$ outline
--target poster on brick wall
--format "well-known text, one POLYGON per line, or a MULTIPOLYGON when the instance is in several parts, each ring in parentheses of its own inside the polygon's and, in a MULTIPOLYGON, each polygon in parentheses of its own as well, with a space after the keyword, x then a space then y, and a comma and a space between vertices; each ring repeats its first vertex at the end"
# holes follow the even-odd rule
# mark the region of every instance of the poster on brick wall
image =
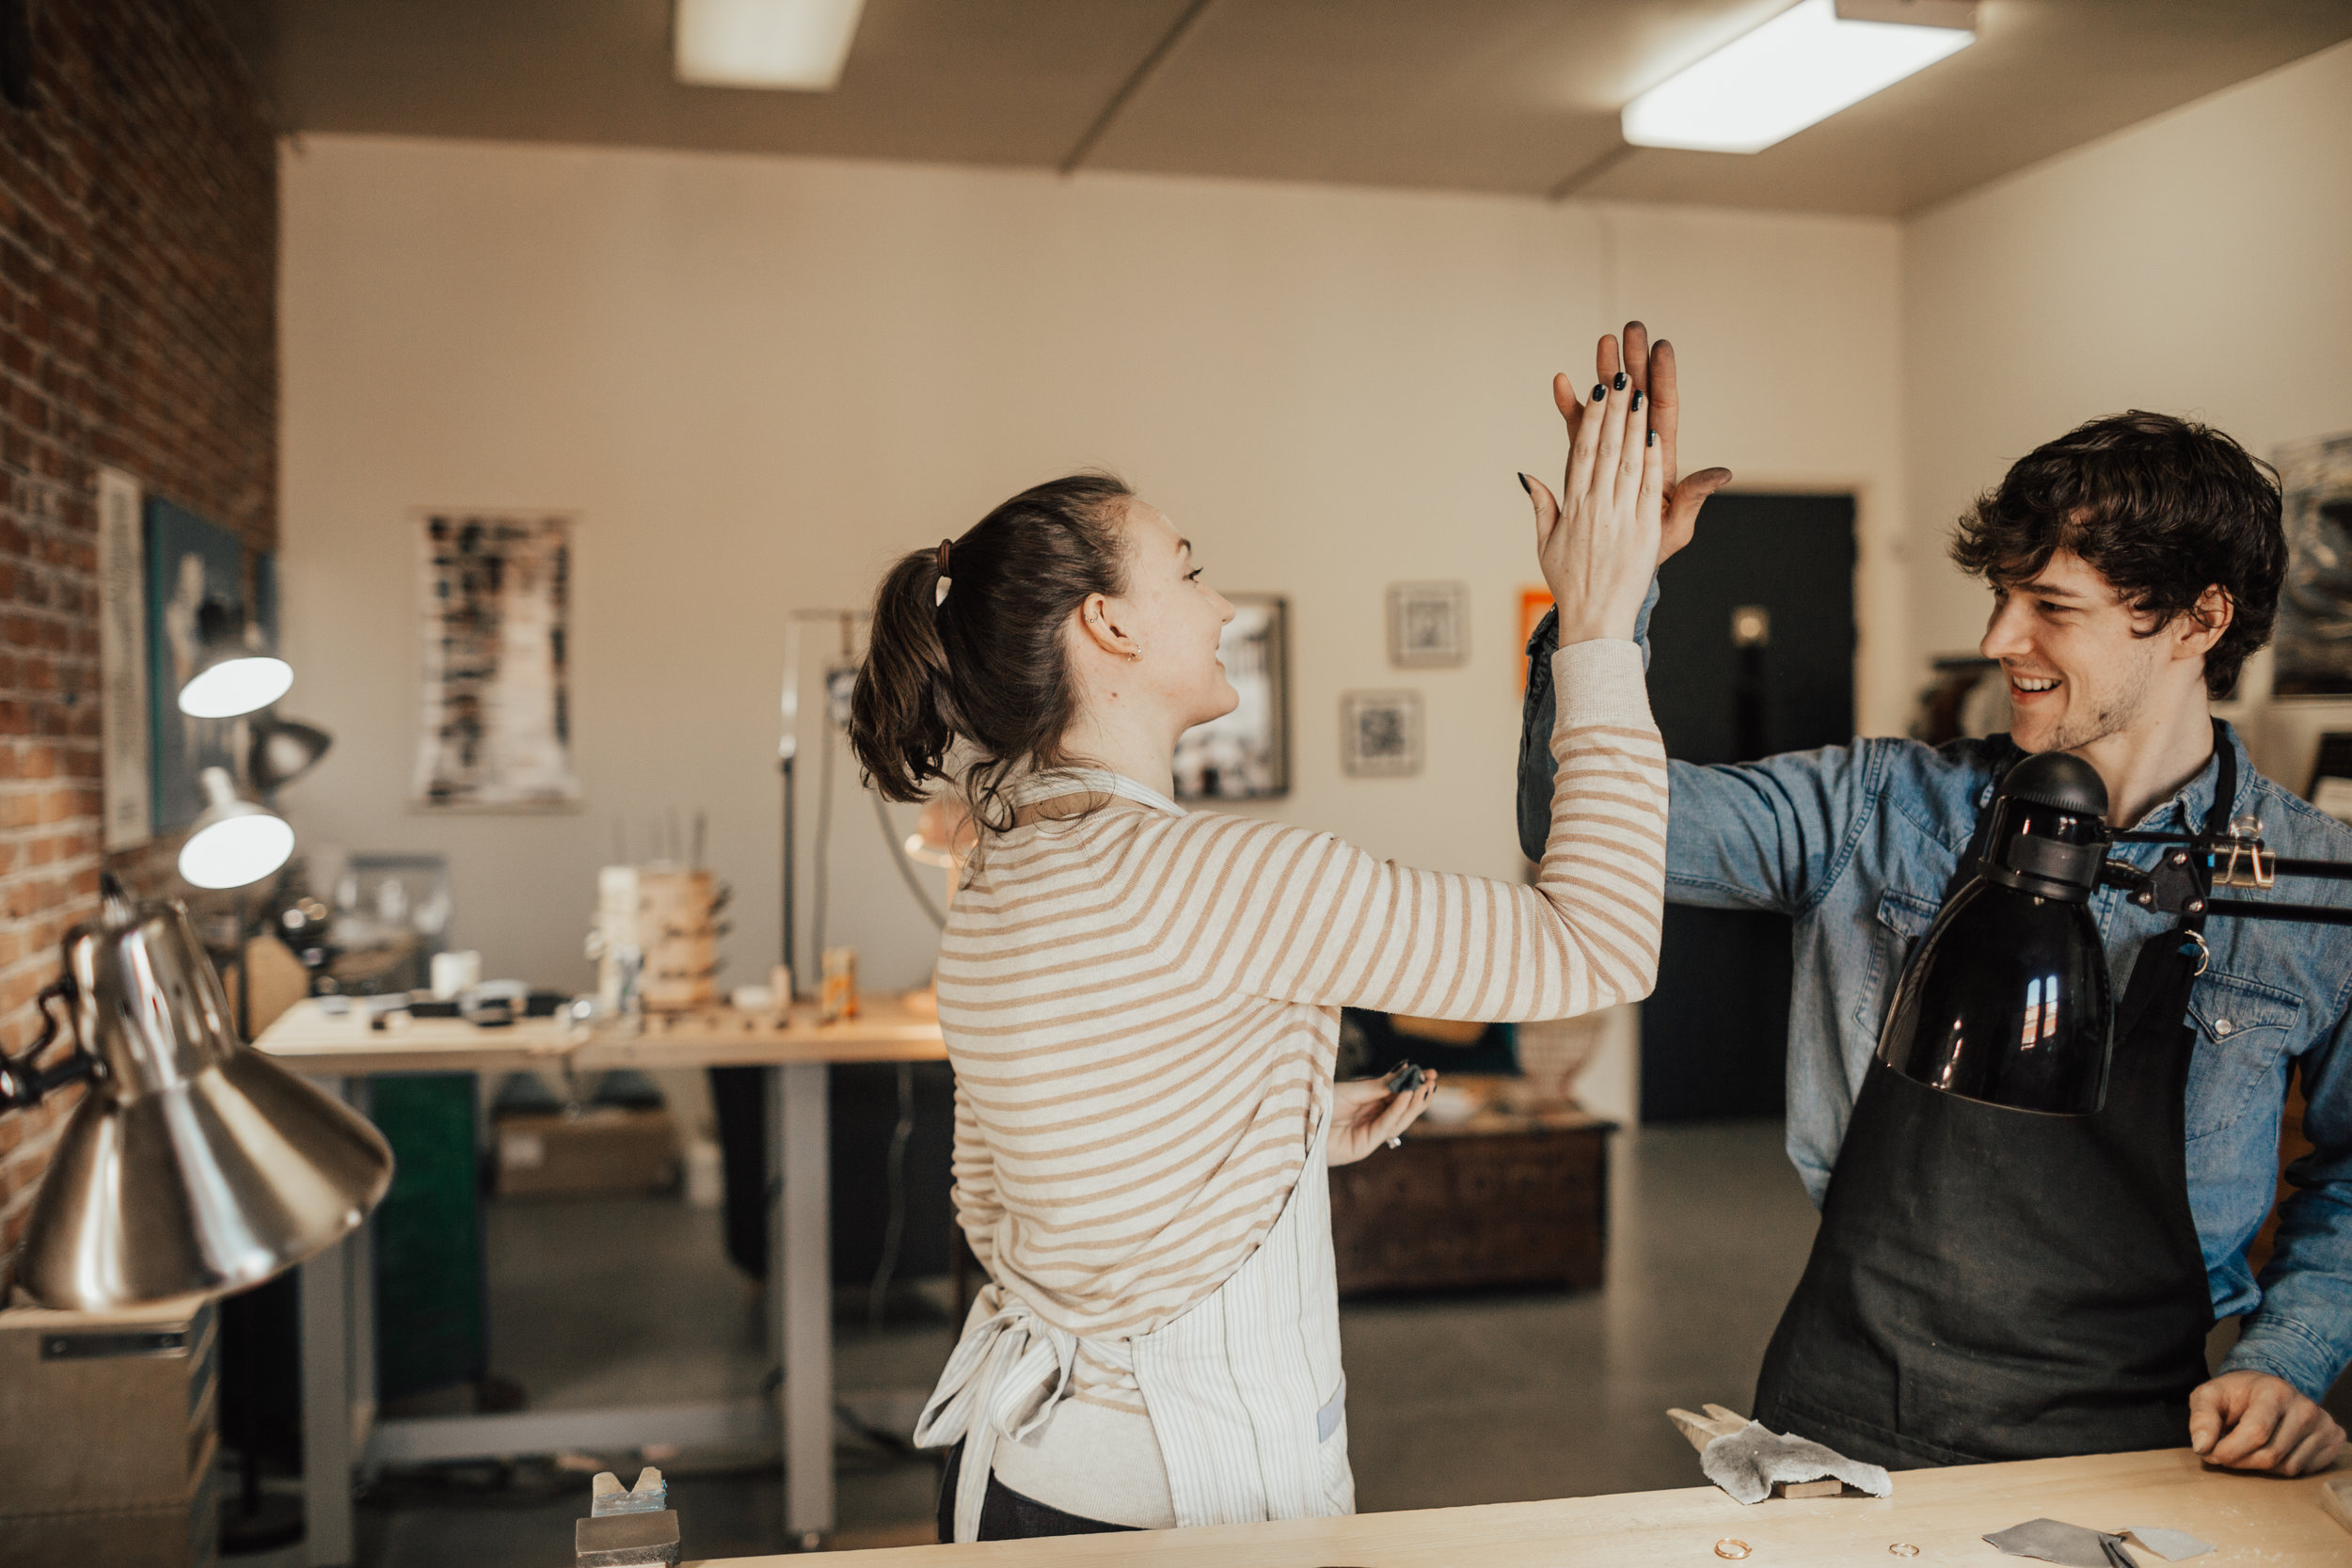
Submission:
POLYGON ((561 810, 577 806, 582 795, 571 755, 568 657, 572 517, 561 515, 435 509, 417 514, 422 654, 421 710, 411 797, 416 806, 438 810, 561 810))
MULTIPOLYGON (((168 833, 192 822, 203 806, 197 776, 206 767, 219 767, 241 776, 240 759, 251 741, 247 719, 199 719, 181 713, 176 697, 206 654, 199 625, 204 605, 215 602, 235 614, 247 614, 247 551, 235 534, 165 499, 150 496, 145 502, 146 615, 149 681, 151 819, 155 833, 168 833)), ((257 602, 248 609, 262 646, 276 647, 274 606, 257 602)))
POLYGON ((141 486, 136 479, 121 470, 100 467, 97 479, 103 824, 103 847, 107 853, 137 847, 151 840, 151 751, 141 486))

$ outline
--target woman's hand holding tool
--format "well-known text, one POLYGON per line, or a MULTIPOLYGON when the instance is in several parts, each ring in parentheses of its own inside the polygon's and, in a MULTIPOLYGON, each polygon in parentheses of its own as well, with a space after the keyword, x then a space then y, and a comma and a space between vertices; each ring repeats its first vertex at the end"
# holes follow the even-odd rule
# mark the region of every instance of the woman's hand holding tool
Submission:
POLYGON ((1361 1160, 1382 1145, 1390 1143, 1417 1119, 1428 1104, 1439 1075, 1433 1070, 1422 1069, 1417 1085, 1391 1093, 1389 1080, 1375 1079, 1343 1081, 1335 1085, 1334 1121, 1327 1151, 1327 1164, 1334 1167, 1361 1160))

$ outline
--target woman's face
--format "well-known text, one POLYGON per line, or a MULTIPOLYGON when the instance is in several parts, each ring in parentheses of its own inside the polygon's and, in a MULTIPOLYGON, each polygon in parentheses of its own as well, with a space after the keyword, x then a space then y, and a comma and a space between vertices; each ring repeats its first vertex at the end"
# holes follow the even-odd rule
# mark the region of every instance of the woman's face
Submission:
POLYGON ((1188 543, 1155 507, 1136 497, 1128 501, 1124 523, 1127 538, 1127 591, 1120 597, 1115 618, 1135 641, 1140 656, 1122 673, 1138 695, 1168 714, 1177 733, 1232 711, 1240 700, 1217 657, 1221 628, 1234 617, 1233 606, 1206 583, 1188 543))

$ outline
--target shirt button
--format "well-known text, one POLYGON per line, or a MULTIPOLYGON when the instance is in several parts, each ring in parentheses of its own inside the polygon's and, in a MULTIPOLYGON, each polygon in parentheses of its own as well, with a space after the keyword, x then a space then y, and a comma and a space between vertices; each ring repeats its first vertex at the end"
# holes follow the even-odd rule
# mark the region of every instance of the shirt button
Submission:
POLYGON ((2233 1026, 2228 1018, 2219 1018, 2215 1021, 2215 1033, 2218 1036, 2226 1036, 2232 1033, 2233 1026))

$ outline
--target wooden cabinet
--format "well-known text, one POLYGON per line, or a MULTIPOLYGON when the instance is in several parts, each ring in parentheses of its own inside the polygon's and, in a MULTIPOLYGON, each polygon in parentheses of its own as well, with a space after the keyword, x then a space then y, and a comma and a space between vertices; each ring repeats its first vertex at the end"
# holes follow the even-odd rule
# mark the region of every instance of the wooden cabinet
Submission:
POLYGON ((1595 1289, 1602 1284, 1607 1214, 1607 1141, 1615 1124, 1573 1110, 1523 1114, 1486 1110, 1457 1127, 1416 1127, 1400 1146, 1330 1172, 1333 1238, 1341 1293, 1507 1286, 1595 1289))

